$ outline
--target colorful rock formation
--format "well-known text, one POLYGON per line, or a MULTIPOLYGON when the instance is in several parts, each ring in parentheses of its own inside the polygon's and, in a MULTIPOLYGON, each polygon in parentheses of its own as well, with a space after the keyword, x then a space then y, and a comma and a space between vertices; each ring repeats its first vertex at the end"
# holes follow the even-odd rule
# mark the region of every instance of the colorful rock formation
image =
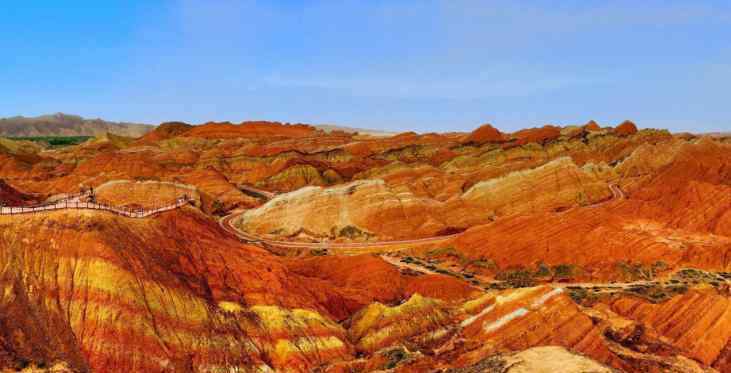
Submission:
POLYGON ((594 121, 582 126, 548 126, 504 134, 487 124, 470 133, 367 135, 272 122, 210 123, 198 126, 169 122, 137 139, 105 134, 79 145, 53 149, 31 143, 0 139, 0 191, 2 203, 21 205, 62 198, 92 186, 97 200, 130 207, 149 207, 187 194, 195 203, 145 219, 131 219, 101 211, 75 209, 0 217, 0 369, 118 372, 195 371, 323 372, 526 371, 552 371, 705 372, 731 370, 730 293, 731 279, 731 146, 721 137, 674 135, 664 130, 639 130, 630 121, 604 130, 594 121))

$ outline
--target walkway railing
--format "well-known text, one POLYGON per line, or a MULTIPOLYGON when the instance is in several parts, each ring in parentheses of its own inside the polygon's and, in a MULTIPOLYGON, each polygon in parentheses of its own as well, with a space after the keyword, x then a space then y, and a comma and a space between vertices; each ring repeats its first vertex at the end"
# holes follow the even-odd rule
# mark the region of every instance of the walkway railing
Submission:
POLYGON ((0 207, 0 215, 10 215, 31 214, 49 211, 69 209, 88 210, 97 210, 108 211, 123 216, 134 218, 143 218, 163 212, 173 210, 181 207, 193 201, 192 198, 179 197, 174 203, 150 209, 138 208, 131 208, 111 205, 106 203, 88 202, 84 202, 80 200, 83 195, 76 195, 76 196, 59 201, 47 204, 35 206, 17 207, 0 207))

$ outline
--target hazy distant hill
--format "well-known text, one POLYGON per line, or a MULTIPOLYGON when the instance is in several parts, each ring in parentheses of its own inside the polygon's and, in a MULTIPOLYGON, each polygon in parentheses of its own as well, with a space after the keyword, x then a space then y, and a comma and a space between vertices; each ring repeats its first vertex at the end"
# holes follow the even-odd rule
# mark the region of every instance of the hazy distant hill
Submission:
POLYGON ((706 134, 715 137, 731 137, 731 132, 715 132, 714 133, 710 133, 706 134))
POLYGON ((85 119, 79 116, 57 113, 58 114, 40 116, 31 118, 20 116, 0 119, 0 136, 11 137, 59 136, 95 136, 107 133, 131 137, 140 137, 154 128, 153 126, 142 124, 109 122, 99 119, 85 119))
POLYGON ((320 129, 328 133, 334 131, 340 131, 348 133, 357 133, 365 135, 378 136, 391 136, 396 134, 396 132, 389 132, 385 131, 368 129, 348 127, 343 126, 331 125, 316 125, 315 127, 320 129))

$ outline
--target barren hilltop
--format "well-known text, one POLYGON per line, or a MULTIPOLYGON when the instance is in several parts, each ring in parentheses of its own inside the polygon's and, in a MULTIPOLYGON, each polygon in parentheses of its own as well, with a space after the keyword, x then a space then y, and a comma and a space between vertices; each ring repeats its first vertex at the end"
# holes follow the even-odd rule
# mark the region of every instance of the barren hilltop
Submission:
POLYGON ((197 126, 174 121, 131 136, 108 133, 78 145, 52 149, 4 138, 0 144, 0 286, 0 369, 52 369, 76 372, 250 371, 255 372, 615 372, 731 372, 731 143, 727 137, 676 135, 662 129, 640 129, 631 121, 615 124, 546 125, 506 134, 488 123, 469 133, 406 133, 376 136, 308 125, 260 121, 237 124, 212 122, 197 126))

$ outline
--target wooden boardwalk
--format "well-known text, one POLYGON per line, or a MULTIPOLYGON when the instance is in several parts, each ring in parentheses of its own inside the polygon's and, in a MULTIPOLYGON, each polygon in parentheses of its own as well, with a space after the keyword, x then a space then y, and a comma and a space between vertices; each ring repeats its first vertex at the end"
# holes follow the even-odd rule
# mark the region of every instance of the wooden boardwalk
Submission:
POLYGON ((167 211, 173 210, 181 207, 191 202, 191 198, 180 197, 173 203, 150 209, 139 208, 135 209, 123 207, 102 203, 81 201, 85 195, 75 195, 52 203, 37 206, 15 207, 0 207, 0 215, 16 215, 33 214, 51 211, 71 209, 80 210, 94 210, 107 211, 122 216, 133 218, 144 218, 167 211))

